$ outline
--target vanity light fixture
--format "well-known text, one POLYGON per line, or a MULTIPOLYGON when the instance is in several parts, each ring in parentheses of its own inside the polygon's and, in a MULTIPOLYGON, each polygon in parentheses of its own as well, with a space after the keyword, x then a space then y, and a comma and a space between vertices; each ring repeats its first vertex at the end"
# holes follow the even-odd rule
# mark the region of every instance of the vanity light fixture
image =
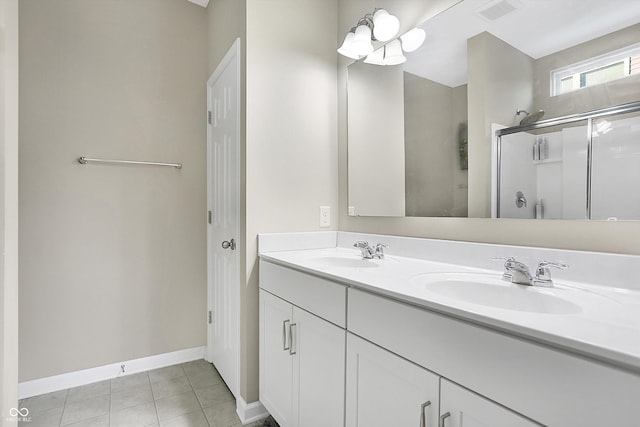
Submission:
POLYGON ((357 26, 348 32, 341 46, 337 52, 352 59, 359 59, 372 53, 374 49, 371 41, 378 41, 385 42, 395 37, 399 29, 399 22, 398 18, 389 14, 385 9, 375 9, 373 13, 367 14, 359 20, 357 26))
POLYGON ((366 56, 364 63, 376 65, 396 65, 404 63, 406 59, 402 51, 412 52, 418 49, 424 41, 426 36, 425 31, 419 28, 414 28, 396 39, 400 24, 398 18, 390 14, 384 9, 377 8, 372 14, 367 14, 359 20, 357 26, 349 31, 337 52, 342 55, 352 59, 358 60, 366 56), (371 41, 389 42, 375 50, 371 41))

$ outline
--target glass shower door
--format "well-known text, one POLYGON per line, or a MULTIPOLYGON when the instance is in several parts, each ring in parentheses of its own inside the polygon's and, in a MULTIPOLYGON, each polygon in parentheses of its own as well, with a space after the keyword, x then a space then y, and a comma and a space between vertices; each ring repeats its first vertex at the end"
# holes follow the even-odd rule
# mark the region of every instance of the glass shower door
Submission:
POLYGON ((591 201, 591 219, 600 220, 636 220, 640 218, 640 112, 631 113, 593 119, 592 130, 591 201))

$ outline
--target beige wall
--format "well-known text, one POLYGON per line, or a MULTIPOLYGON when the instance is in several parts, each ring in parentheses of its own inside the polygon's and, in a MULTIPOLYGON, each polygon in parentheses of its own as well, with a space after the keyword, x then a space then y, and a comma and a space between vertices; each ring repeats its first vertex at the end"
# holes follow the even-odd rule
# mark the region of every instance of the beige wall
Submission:
POLYGON ((18 0, 0 0, 0 171, 0 251, 1 255, 0 260, 0 426, 17 425, 15 417, 10 417, 9 409, 17 407, 18 360, 18 0))
MULTIPOLYGON (((351 231, 458 240, 585 250, 591 250, 620 253, 640 254, 640 222, 572 221, 551 220, 547 221, 504 219, 430 218, 395 218, 347 217, 347 162, 346 157, 347 147, 346 124, 346 67, 350 60, 340 58, 338 70, 338 107, 340 199, 340 229, 351 231)), ((368 11, 373 5, 367 0, 339 0, 338 23, 338 36, 341 40, 357 18, 368 11)), ((426 14, 416 9, 426 6, 424 2, 412 1, 403 3, 401 22, 406 26, 418 24, 426 14), (411 21, 413 16, 420 20, 411 21)), ((376 3, 376 7, 384 7, 391 11, 399 6, 398 1, 387 0, 376 3)), ((443 3, 444 2, 428 2, 431 9, 444 7, 443 3)), ((470 170, 469 185, 471 186, 472 179, 470 170)))
POLYGON ((81 0, 36 1, 24 0, 20 2, 20 257, 20 381, 24 381, 135 358, 206 345, 205 140, 207 19, 205 9, 182 0, 91 1, 81 0), (105 165, 79 165, 75 159, 80 156, 182 162, 183 169, 105 165))
POLYGON ((530 111, 533 95, 533 59, 486 31, 468 40, 467 52, 468 66, 468 99, 469 111, 473 112, 469 117, 469 217, 487 218, 491 216, 491 145, 492 141, 491 124, 496 123, 508 126, 513 123, 516 110, 520 108, 530 111))
POLYGON ((242 44, 241 48, 243 71, 244 73, 245 55, 246 46, 244 45, 246 33, 246 0, 210 0, 207 9, 207 29, 208 35, 207 56, 208 62, 207 75, 210 76, 236 39, 240 37, 242 44))
POLYGON ((534 110, 545 109, 545 118, 552 118, 621 104, 640 100, 640 75, 634 75, 626 78, 552 97, 550 95, 550 74, 553 70, 636 44, 640 39, 640 23, 627 28, 556 53, 540 58, 535 62, 534 87, 534 110))
POLYGON ((336 88, 337 32, 336 22, 337 0, 248 0, 247 5, 247 85, 246 98, 247 114, 246 137, 246 210, 247 294, 245 298, 246 351, 251 360, 247 363, 246 400, 250 402, 258 399, 258 297, 257 232, 301 231, 319 231, 319 205, 331 206, 331 229, 336 229, 338 214, 338 197, 336 88))

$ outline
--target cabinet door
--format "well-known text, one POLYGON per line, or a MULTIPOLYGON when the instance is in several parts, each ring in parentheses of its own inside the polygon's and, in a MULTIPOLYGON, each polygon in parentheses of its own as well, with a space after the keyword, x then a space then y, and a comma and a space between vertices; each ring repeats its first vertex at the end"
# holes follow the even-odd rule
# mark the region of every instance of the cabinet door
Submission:
POLYGON ((392 426, 415 427, 436 427, 438 418, 439 398, 439 377, 427 370, 348 332, 347 345, 346 405, 346 427, 387 427, 392 426))
POLYGON ((346 331, 320 318, 294 306, 292 328, 294 359, 294 411, 295 427, 339 427, 344 425, 344 398, 345 352, 346 331))
POLYGON ((444 379, 441 380, 441 427, 532 427, 540 425, 521 416, 512 411, 474 393, 444 379))
POLYGON ((267 292, 260 290, 259 348, 260 392, 260 401, 269 412, 277 421, 281 427, 293 427, 292 416, 293 392, 292 388, 293 366, 293 359, 290 349, 291 338, 290 333, 290 327, 292 320, 292 305, 285 301, 267 292))

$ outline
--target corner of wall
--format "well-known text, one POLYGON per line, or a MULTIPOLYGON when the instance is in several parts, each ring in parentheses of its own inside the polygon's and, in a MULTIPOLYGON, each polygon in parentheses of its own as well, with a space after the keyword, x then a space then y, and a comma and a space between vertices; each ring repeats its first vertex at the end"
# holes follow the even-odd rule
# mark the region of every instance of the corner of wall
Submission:
POLYGON ((0 227, 1 246, 2 252, 0 286, 0 369, 0 425, 15 425, 18 421, 8 413, 9 409, 17 406, 18 363, 18 186, 18 0, 0 0, 0 29, 5 35, 0 42, 0 126, 1 130, 0 141, 0 158, 2 174, 0 178, 0 206, 2 211, 0 227))

